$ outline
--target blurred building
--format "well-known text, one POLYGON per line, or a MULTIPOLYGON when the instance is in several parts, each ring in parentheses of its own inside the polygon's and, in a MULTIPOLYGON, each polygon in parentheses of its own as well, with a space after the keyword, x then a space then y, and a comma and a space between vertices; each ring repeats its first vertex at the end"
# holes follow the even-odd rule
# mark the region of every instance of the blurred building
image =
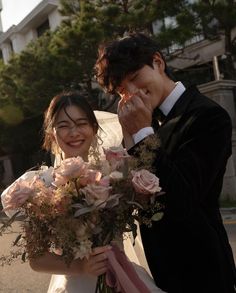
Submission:
MULTIPOLYGON (((236 201, 236 81, 228 78, 228 73, 225 64, 226 56, 224 35, 218 36, 210 40, 205 39, 203 35, 199 35, 187 41, 184 47, 180 47, 175 44, 165 50, 167 55, 171 56, 167 62, 169 67, 171 67, 178 80, 182 80, 186 85, 193 84, 197 84, 202 92, 223 106, 231 116, 233 124, 233 154, 228 163, 223 192, 226 198, 234 198, 236 201)), ((6 64, 13 54, 19 53, 32 41, 38 38, 47 30, 55 30, 61 22, 63 18, 60 14, 59 9, 60 0, 42 0, 20 23, 11 27, 4 33, 2 29, 1 16, 0 19, 0 55, 6 64)), ((110 96, 101 93, 99 96, 99 101, 101 108, 112 112, 116 111, 116 101, 110 96)), ((166 26, 176 26, 176 19, 169 17, 164 20, 158 20, 152 24, 153 33, 158 34, 164 21, 166 26)), ((12 173, 9 167, 5 157, 0 158, 0 164, 3 160, 2 167, 9 171, 7 178, 11 178, 10 173, 12 173)), ((232 38, 236 38, 236 26, 232 33, 232 38)), ((0 15, 3 8, 0 0, 0 15)), ((9 183, 6 178, 5 184, 9 183)), ((193 2, 194 0, 188 0, 193 2)))
MULTIPOLYGON (((8 61, 14 53, 19 53, 33 40, 41 36, 45 31, 49 29, 53 31, 61 23, 62 17, 59 12, 59 0, 42 0, 19 24, 11 26, 6 32, 2 32, 2 25, 0 19, 0 45, 1 53, 4 63, 7 63, 8 61)), ((3 8, 2 3, 0 1, 0 14, 3 8)))
MULTIPOLYGON (((180 80, 187 86, 195 84, 201 92, 221 105, 229 114, 232 120, 233 131, 232 134, 232 156, 229 158, 224 179, 224 183, 222 193, 222 198, 236 201, 236 80, 232 80, 226 62, 225 39, 225 35, 217 35, 210 40, 205 38, 203 34, 200 34, 187 41, 184 46, 179 46, 175 44, 168 48, 166 48, 166 55, 168 56, 167 63, 170 68, 176 80, 180 80)), ((174 27, 177 25, 174 17, 169 17, 163 20, 158 20, 152 24, 153 33, 158 35, 164 23, 165 28, 169 26, 174 27)), ((236 38, 236 21, 235 23, 235 27, 232 31, 232 40, 236 38)), ((234 59, 234 66, 236 69, 236 64, 234 59)), ((212 25, 216 25, 216 23, 212 23, 212 25)))

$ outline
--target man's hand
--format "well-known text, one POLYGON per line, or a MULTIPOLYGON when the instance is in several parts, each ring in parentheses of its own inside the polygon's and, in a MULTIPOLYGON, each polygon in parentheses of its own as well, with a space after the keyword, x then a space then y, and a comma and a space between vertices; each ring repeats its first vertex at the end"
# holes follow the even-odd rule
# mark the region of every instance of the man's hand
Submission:
POLYGON ((130 99, 124 100, 126 99, 121 99, 118 105, 118 115, 120 123, 122 126, 122 128, 132 135, 138 132, 142 128, 151 126, 152 118, 152 108, 151 104, 150 99, 142 90, 140 90, 135 93, 128 98, 130 99))

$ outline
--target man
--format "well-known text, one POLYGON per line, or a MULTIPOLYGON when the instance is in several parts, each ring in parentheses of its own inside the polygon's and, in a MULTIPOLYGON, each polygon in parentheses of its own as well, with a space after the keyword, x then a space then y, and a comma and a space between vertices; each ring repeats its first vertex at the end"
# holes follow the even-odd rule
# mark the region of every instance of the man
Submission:
POLYGON ((154 222, 151 228, 141 225, 141 234, 145 252, 150 269, 157 285, 165 291, 179 293, 229 293, 236 292, 234 288, 236 280, 235 267, 231 248, 220 215, 218 201, 221 192, 224 175, 228 158, 231 154, 231 120, 226 111, 213 101, 204 96, 194 87, 186 89, 181 82, 175 83, 170 76, 164 59, 155 42, 150 38, 142 34, 131 34, 125 38, 111 42, 100 47, 99 54, 95 67, 98 81, 105 90, 111 93, 118 93, 121 98, 118 108, 119 119, 124 132, 124 137, 131 154, 139 155, 139 146, 144 143, 151 134, 159 136, 161 145, 154 150, 155 158, 153 163, 162 188, 165 193, 165 209, 164 216, 159 222, 154 222), (166 118, 157 125, 156 120, 161 110, 166 118))

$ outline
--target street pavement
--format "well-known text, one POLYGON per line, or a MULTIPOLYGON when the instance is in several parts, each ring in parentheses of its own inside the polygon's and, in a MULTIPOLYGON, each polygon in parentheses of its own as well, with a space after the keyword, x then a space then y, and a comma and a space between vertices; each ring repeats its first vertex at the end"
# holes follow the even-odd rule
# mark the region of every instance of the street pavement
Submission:
MULTIPOLYGON (((29 266, 28 262, 23 263, 19 260, 15 260, 11 265, 4 265, 2 268, 0 265, 0 292, 3 293, 46 293, 49 283, 50 279, 50 275, 41 273, 34 272, 29 266)), ((19 231, 19 223, 15 222, 12 226, 13 228, 12 232, 6 234, 0 238, 0 256, 9 254, 9 249, 11 246, 17 235, 17 231, 19 231)))
POLYGON ((236 207, 231 207, 233 208, 222 208, 220 209, 221 213, 224 223, 230 224, 231 223, 236 223, 236 207))
MULTIPOLYGON (((21 263, 21 261, 16 261, 11 265, 6 265, 0 268, 0 293, 46 293, 49 283, 50 279, 50 275, 46 274, 40 273, 35 272, 30 268, 28 263, 21 263)), ((234 255, 236 262, 236 208, 229 208, 225 209, 221 209, 221 212, 225 226, 227 231, 234 255)), ((13 227, 12 231, 5 235, 0 238, 0 256, 9 254, 9 248, 15 239, 19 230, 19 223, 15 222, 12 226, 13 227)), ((0 211, 0 218, 4 217, 0 211)))
POLYGON ((223 219, 224 225, 226 229, 229 239, 232 249, 235 261, 236 264, 236 209, 235 207, 233 208, 229 208, 221 209, 221 214, 223 219))

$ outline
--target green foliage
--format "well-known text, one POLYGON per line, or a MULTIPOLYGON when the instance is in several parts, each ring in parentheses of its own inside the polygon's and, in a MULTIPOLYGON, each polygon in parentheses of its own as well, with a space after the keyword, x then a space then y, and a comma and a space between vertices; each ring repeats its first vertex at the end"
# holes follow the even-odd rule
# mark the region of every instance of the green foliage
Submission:
MULTIPOLYGON (((184 45, 189 39, 201 33, 207 38, 211 38, 223 33, 226 37, 226 49, 229 66, 233 64, 232 59, 236 51, 236 40, 231 38, 231 30, 235 25, 236 13, 235 0, 210 0, 206 1, 200 0, 196 1, 178 0, 174 1, 164 0, 61 0, 61 13, 65 18, 56 31, 45 33, 35 41, 29 44, 21 54, 13 56, 6 66, 0 61, 0 99, 1 107, 15 107, 17 113, 14 118, 14 123, 22 124, 22 117, 29 122, 32 117, 41 117, 48 105, 51 98, 59 92, 70 89, 82 89, 87 95, 94 108, 98 108, 97 90, 93 88, 93 68, 97 55, 97 49, 100 43, 122 35, 126 32, 137 30, 152 34, 152 21, 159 20, 162 25, 159 33, 156 37, 162 48, 168 47, 174 44, 184 45), (165 19, 171 18, 176 21, 170 25, 165 19)), ((20 152, 27 149, 37 148, 38 144, 29 145, 37 138, 36 126, 32 123, 24 124, 23 128, 17 125, 10 125, 1 113, 0 118, 1 129, 0 142, 10 149, 20 152), (28 134, 28 142, 16 144, 16 140, 12 139, 13 133, 25 138, 28 134)), ((228 72, 233 75, 233 67, 228 72)))
POLYGON ((38 116, 32 117, 30 119, 26 119, 20 123, 16 125, 8 124, 0 120, 1 133, 0 138, 0 143, 2 151, 6 153, 21 153, 30 155, 32 153, 36 150, 39 150, 42 143, 42 115, 38 116))
POLYGON ((236 2, 232 0, 197 0, 193 1, 179 0, 174 3, 169 0, 158 1, 157 6, 159 11, 156 15, 158 20, 162 21, 162 24, 160 28, 160 32, 157 36, 162 48, 169 47, 174 44, 177 44, 184 49, 186 43, 192 38, 199 35, 203 35, 207 39, 211 39, 220 38, 223 34, 225 41, 225 47, 226 63, 228 78, 235 79, 236 77, 236 73, 233 62, 236 58, 236 38, 231 34, 236 25, 236 2), (171 25, 167 24, 169 20, 174 20, 171 25))

